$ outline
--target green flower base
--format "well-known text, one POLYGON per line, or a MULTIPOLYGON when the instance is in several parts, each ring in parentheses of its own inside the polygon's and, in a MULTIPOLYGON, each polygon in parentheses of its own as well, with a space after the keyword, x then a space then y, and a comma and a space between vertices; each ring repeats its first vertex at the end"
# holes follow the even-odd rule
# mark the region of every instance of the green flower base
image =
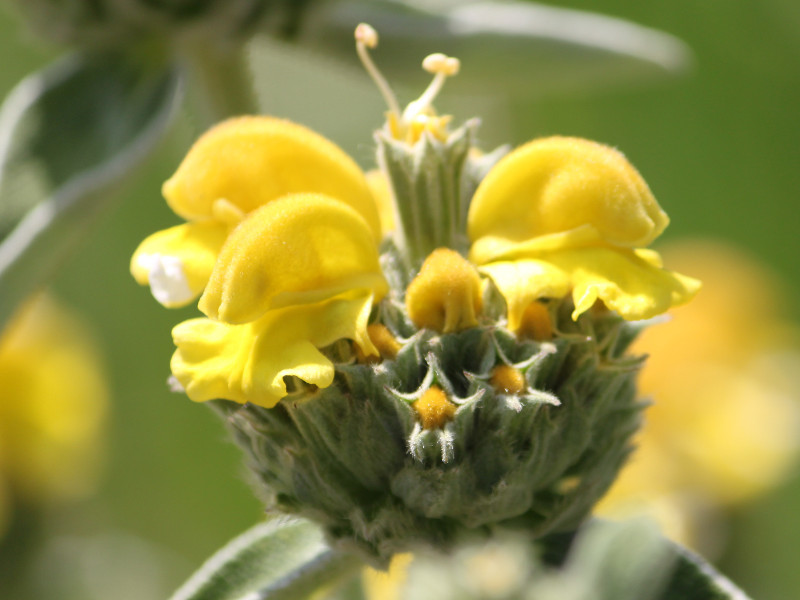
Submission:
POLYGON ((272 409, 217 400, 241 448, 270 509, 306 516, 322 525, 333 543, 346 550, 358 549, 375 564, 385 564, 392 554, 426 542, 444 549, 462 536, 505 528, 526 532, 533 537, 575 529, 609 487, 630 451, 630 438, 639 426, 642 403, 635 399, 635 376, 644 359, 623 355, 641 325, 624 321, 609 312, 588 313, 573 323, 571 301, 550 306, 558 334, 552 343, 518 339, 502 326, 486 325, 443 336, 423 329, 408 336, 410 326, 399 308, 386 301, 382 307, 381 320, 405 343, 396 358, 369 365, 357 362, 345 341, 327 350, 338 361, 335 384, 323 390, 295 381, 295 391, 272 409), (432 385, 438 385, 458 407, 452 420, 439 429, 423 429, 411 402, 432 385), (515 365, 523 374, 529 387, 518 394, 505 394, 489 383, 493 368, 502 364, 515 365))

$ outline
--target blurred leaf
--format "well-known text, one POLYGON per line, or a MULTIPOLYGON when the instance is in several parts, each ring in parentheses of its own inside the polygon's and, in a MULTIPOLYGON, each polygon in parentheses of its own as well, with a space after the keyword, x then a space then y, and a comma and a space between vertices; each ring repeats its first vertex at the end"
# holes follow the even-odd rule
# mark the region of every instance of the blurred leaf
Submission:
POLYGON ((138 49, 120 53, 78 53, 26 78, 12 91, 0 110, 0 236, 5 236, 0 246, 0 327, 7 320, 21 300, 48 280, 86 234, 98 215, 111 202, 110 188, 146 156, 160 138, 168 122, 177 96, 179 80, 177 70, 159 54, 151 55, 138 49))
POLYGON ((748 596, 740 590, 729 580, 718 572, 701 557, 677 545, 673 545, 672 550, 677 558, 675 566, 664 593, 660 596, 658 600, 749 600, 748 596))
POLYGON ((374 59, 392 82, 420 87, 429 76, 413 64, 431 52, 442 52, 462 59, 462 71, 447 87, 466 93, 486 93, 488 89, 528 98, 549 94, 582 91, 588 88, 645 82, 680 73, 689 66, 691 55, 685 44, 673 36, 620 19, 592 13, 512 0, 495 1, 415 0, 348 0, 325 4, 308 18, 301 41, 356 64, 352 31, 359 22, 367 22, 377 29, 381 40, 374 59))
POLYGON ((582 590, 575 594, 574 600, 589 598, 616 600, 748 600, 747 596, 701 557, 663 538, 654 526, 646 521, 634 520, 620 523, 593 521, 583 526, 577 534, 556 534, 542 541, 542 559, 546 564, 562 566, 559 571, 547 575, 538 585, 542 585, 542 593, 533 597, 543 600, 562 597, 565 590, 582 590), (577 588, 570 585, 569 581, 582 583, 577 588))
POLYGON ((281 517, 259 524, 229 543, 211 558, 172 596, 171 600, 262 600, 304 598, 334 580, 351 572, 346 566, 359 565, 353 557, 336 553, 327 546, 320 528, 310 522, 286 517, 281 517))

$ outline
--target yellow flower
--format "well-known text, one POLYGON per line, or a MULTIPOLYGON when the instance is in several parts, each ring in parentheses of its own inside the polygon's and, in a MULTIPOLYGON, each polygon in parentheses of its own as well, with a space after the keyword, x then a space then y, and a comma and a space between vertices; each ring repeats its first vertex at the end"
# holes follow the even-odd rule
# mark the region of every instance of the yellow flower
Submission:
POLYGON ((667 226, 668 218, 657 203, 643 179, 622 154, 607 146, 577 138, 552 137, 533 141, 517 149, 499 161, 480 184, 472 200, 468 216, 468 234, 473 242, 469 256, 482 273, 491 278, 507 302, 509 327, 514 331, 520 327, 523 313, 532 302, 540 298, 559 298, 571 293, 575 307, 572 318, 576 318, 599 300, 628 320, 649 318, 689 300, 700 286, 698 281, 662 269, 660 257, 654 252, 643 248, 654 240, 667 226))
POLYGON ((91 490, 101 463, 101 432, 106 412, 107 390, 99 369, 100 362, 82 323, 48 297, 40 297, 27 304, 0 336, 0 479, 0 533, 3 528, 3 492, 24 502, 40 505, 47 502, 78 497, 91 490))
POLYGON ((276 118, 254 116, 235 118, 224 122, 211 129, 196 142, 176 172, 163 186, 163 193, 170 207, 188 222, 153 234, 144 240, 132 257, 131 272, 139 284, 149 285, 156 299, 167 307, 184 306, 203 293, 221 248, 230 232, 248 213, 289 193, 316 193, 331 196, 355 209, 365 221, 375 240, 380 238, 380 224, 375 202, 364 175, 354 161, 329 140, 297 124, 276 118))
POLYGON ((177 350, 171 362, 172 372, 192 400, 202 401, 220 398, 272 407, 287 393, 284 377, 291 375, 323 388, 333 383, 334 365, 318 350, 341 338, 353 339, 366 354, 378 354, 366 331, 372 304, 386 293, 387 286, 380 269, 374 230, 356 210, 336 199, 318 194, 289 194, 271 202, 252 212, 230 235, 222 248, 199 306, 210 319, 194 319, 180 324, 172 331, 177 350))
POLYGON ((795 462, 800 444, 800 406, 797 401, 800 383, 795 375, 800 359, 796 343, 787 333, 791 328, 777 316, 775 285, 762 267, 737 250, 707 241, 675 245, 665 252, 671 263, 689 268, 703 278, 704 290, 692 304, 673 311, 671 323, 646 329, 632 350, 651 355, 640 379, 641 391, 655 400, 646 413, 646 422, 637 440, 637 451, 599 508, 604 515, 622 515, 642 509, 655 514, 671 537, 696 546, 709 537, 703 527, 702 511, 748 500, 779 482, 795 462))

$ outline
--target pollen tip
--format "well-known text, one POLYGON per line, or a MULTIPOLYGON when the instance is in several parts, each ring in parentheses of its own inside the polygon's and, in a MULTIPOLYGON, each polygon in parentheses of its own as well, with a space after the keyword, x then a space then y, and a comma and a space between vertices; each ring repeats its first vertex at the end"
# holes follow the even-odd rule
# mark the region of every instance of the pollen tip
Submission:
POLYGON ((371 26, 365 23, 360 23, 356 28, 354 34, 356 42, 363 44, 368 48, 373 49, 377 47, 379 39, 377 31, 371 26))
POLYGON ((453 57, 449 57, 442 53, 434 53, 427 56, 423 59, 422 66, 425 71, 434 74, 442 74, 446 76, 454 76, 460 71, 460 63, 459 59, 453 57))

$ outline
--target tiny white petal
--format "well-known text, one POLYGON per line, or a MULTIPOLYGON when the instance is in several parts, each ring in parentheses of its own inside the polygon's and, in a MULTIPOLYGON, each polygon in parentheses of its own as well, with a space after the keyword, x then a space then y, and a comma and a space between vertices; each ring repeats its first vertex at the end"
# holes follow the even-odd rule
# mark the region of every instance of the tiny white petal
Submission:
POLYGON ((170 375, 167 380, 167 383, 169 391, 175 393, 185 393, 185 389, 183 386, 174 375, 170 375))

